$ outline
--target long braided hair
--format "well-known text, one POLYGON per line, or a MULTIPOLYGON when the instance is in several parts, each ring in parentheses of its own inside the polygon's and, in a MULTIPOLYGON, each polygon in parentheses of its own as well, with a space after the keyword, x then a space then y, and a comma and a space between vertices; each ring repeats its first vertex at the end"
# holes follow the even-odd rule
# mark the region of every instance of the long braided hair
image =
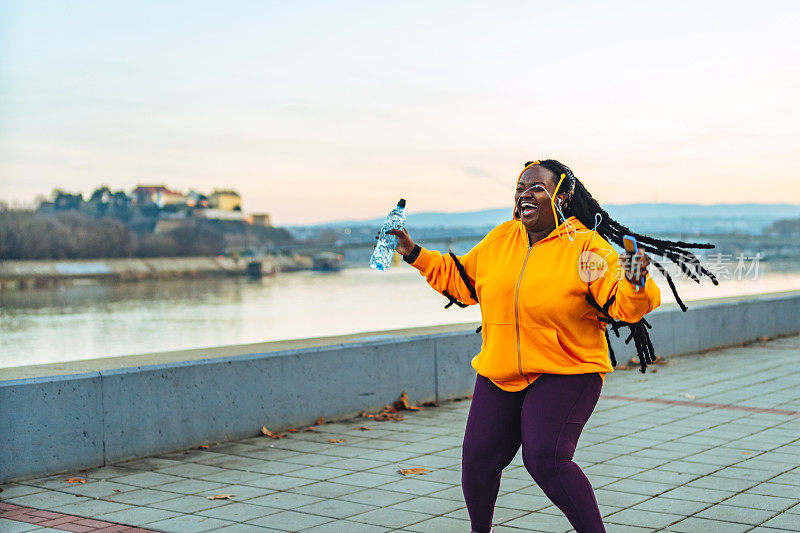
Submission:
MULTIPOLYGON (((633 235, 639 245, 647 252, 667 258, 676 264, 685 274, 699 284, 701 276, 707 276, 716 286, 719 282, 712 273, 704 267, 690 249, 712 249, 715 245, 708 243, 692 243, 659 239, 636 233, 615 220, 603 209, 569 167, 554 159, 526 162, 525 168, 535 163, 553 172, 558 177, 564 174, 564 181, 560 190, 568 192, 562 210, 564 218, 574 216, 587 227, 594 227, 597 213, 602 218, 596 228, 597 233, 610 242, 623 247, 623 235, 633 235)), ((589 292, 586 299, 598 312, 598 319, 611 326, 612 331, 619 337, 619 329, 626 327, 630 329, 630 333, 625 342, 634 341, 640 365, 640 370, 644 373, 647 365, 655 361, 653 346, 647 330, 652 327, 644 318, 635 324, 615 320, 609 316, 608 309, 614 297, 602 306, 595 301, 589 292)), ((679 296, 671 276, 659 262, 652 258, 651 263, 664 275, 677 303, 683 312, 688 309, 679 296)), ((613 350, 609 341, 609 348, 612 365, 617 366, 613 350)), ((608 329, 605 333, 608 341, 608 329)))

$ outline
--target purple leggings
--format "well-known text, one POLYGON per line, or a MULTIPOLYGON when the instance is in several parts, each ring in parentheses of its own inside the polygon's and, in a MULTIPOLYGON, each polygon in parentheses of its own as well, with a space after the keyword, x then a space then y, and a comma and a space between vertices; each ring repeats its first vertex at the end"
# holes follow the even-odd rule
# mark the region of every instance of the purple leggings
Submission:
POLYGON ((509 464, 521 445, 524 465, 536 483, 546 495, 564 514, 578 533, 605 532, 592 485, 572 458, 579 437, 599 398, 602 382, 598 373, 569 375, 543 374, 524 390, 516 392, 506 392, 485 377, 478 374, 464 438, 462 462, 462 487, 473 531, 482 533, 490 531, 503 468, 509 464))

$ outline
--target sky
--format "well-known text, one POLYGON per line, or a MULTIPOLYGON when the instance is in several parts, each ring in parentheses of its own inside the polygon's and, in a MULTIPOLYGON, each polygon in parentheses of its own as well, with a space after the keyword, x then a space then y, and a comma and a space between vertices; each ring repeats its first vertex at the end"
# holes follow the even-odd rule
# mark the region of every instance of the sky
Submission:
POLYGON ((57 188, 87 194, 100 185, 129 191, 139 184, 164 184, 179 191, 233 188, 241 193, 245 212, 269 212, 277 225, 382 216, 403 196, 409 212, 477 210, 511 205, 516 177, 526 160, 556 158, 569 165, 600 203, 665 202, 800 202, 800 39, 795 38, 800 5, 797 1, 576 2, 270 1, 84 1, 0 0, 0 199, 13 204, 26 203, 57 188))

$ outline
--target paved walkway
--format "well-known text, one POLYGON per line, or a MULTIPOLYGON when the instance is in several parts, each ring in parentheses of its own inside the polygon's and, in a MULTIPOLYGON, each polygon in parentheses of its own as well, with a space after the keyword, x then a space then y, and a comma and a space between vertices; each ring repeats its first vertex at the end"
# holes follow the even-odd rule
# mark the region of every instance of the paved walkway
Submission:
MULTIPOLYGON (((256 532, 284 531, 323 532, 469 532, 469 524, 460 489, 460 445, 470 402, 461 401, 406 414, 403 422, 380 422, 364 419, 321 425, 316 432, 296 432, 283 439, 253 438, 100 468, 3 486, 0 498, 0 532, 36 531, 47 525, 66 531, 132 531, 112 524, 125 524, 155 531, 186 532, 193 531, 256 532), (397 470, 427 468, 427 474, 403 476, 397 470), (85 484, 66 482, 71 475, 87 479, 85 484), (215 495, 231 495, 230 499, 207 499, 215 495), (37 508, 52 514, 35 515, 37 508)), ((699 355, 680 357, 644 376, 635 370, 616 372, 605 381, 604 394, 582 436, 575 458, 592 482, 609 532, 800 532, 800 337, 792 337, 699 355)), ((570 532, 568 522, 531 480, 518 455, 504 473, 495 516, 496 532, 570 532)))

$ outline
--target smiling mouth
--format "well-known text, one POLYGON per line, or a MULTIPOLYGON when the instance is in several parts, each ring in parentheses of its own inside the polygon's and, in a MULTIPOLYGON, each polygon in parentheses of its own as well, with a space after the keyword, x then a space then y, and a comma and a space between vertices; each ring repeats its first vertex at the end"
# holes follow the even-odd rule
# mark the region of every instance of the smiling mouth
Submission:
POLYGON ((532 215, 539 207, 534 203, 529 201, 522 201, 520 204, 520 216, 525 217, 532 215))

